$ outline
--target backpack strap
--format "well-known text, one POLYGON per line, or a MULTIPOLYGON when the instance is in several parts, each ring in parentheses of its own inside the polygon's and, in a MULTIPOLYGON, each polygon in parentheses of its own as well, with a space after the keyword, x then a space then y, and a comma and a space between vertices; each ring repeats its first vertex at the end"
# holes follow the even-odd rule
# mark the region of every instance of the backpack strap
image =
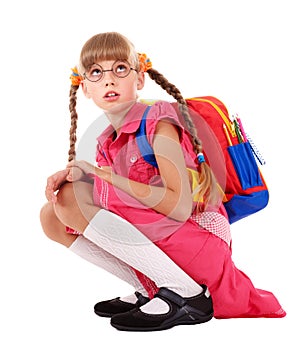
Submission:
POLYGON ((152 106, 147 106, 147 107, 144 113, 139 127, 136 133, 136 141, 142 156, 146 162, 150 164, 156 168, 158 168, 153 149, 148 141, 147 137, 146 128, 146 123, 147 115, 151 107, 152 106))

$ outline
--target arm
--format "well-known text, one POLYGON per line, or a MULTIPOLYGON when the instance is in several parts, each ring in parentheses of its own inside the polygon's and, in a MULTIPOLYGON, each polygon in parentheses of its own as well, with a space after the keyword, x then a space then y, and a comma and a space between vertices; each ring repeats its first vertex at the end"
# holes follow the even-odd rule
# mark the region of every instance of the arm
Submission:
POLYGON ((67 179, 70 172, 70 169, 66 169, 57 172, 47 178, 47 183, 45 191, 45 195, 48 201, 54 203, 56 203, 57 199, 55 193, 66 181, 67 183, 67 179))
POLYGON ((184 158, 179 140, 178 131, 170 122, 160 121, 157 126, 153 143, 153 148, 163 183, 163 187, 152 186, 129 180, 115 174, 112 175, 112 181, 113 185, 128 193, 147 206, 169 217, 179 221, 184 221, 189 218, 192 210, 192 198, 189 180, 184 158))
POLYGON ((98 168, 91 165, 89 167, 86 162, 78 166, 86 172, 93 172, 102 179, 110 183, 114 186, 124 191, 138 200, 145 205, 152 208, 158 212, 179 221, 186 221, 190 216, 192 209, 192 198, 190 184, 183 154, 179 140, 178 130, 169 122, 165 121, 160 121, 157 125, 153 142, 153 148, 159 168, 163 183, 162 187, 153 186, 137 182, 116 174, 103 168, 98 168))
POLYGON ((55 204, 57 201, 56 193, 65 183, 70 182, 80 181, 92 182, 92 179, 88 178, 85 174, 80 168, 76 167, 68 168, 68 167, 65 169, 57 172, 47 178, 47 183, 45 191, 45 195, 48 201, 51 202, 55 204))

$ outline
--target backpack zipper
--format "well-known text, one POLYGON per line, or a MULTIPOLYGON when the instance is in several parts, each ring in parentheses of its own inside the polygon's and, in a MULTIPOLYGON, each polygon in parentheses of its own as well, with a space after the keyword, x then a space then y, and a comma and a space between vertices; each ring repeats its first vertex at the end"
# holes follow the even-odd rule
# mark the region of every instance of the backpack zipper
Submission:
POLYGON ((193 98, 189 98, 186 100, 193 100, 200 101, 208 103, 216 110, 223 120, 226 125, 232 136, 232 137, 236 137, 236 131, 235 133, 234 123, 232 122, 231 121, 221 109, 220 107, 210 100, 202 98, 198 98, 197 97, 193 98))

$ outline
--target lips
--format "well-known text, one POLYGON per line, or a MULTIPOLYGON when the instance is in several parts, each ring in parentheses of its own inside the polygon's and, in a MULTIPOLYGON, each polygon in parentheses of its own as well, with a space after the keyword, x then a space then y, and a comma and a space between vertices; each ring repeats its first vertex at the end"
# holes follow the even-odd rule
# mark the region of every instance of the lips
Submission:
POLYGON ((119 95, 118 93, 113 91, 111 91, 107 92, 104 96, 104 99, 109 101, 113 101, 118 99, 120 97, 120 93, 119 95))

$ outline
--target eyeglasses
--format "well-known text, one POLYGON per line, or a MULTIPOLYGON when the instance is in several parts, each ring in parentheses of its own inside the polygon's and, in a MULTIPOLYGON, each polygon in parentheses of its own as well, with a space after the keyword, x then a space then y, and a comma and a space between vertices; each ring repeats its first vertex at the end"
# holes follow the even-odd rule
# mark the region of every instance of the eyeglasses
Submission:
POLYGON ((123 78, 127 77, 132 70, 136 71, 137 73, 137 70, 131 67, 127 61, 118 60, 113 63, 113 64, 111 69, 105 70, 103 69, 101 65, 97 64, 92 64, 88 71, 84 73, 84 77, 88 80, 92 82, 96 82, 100 81, 103 77, 105 72, 112 71, 115 76, 119 78, 123 78))

